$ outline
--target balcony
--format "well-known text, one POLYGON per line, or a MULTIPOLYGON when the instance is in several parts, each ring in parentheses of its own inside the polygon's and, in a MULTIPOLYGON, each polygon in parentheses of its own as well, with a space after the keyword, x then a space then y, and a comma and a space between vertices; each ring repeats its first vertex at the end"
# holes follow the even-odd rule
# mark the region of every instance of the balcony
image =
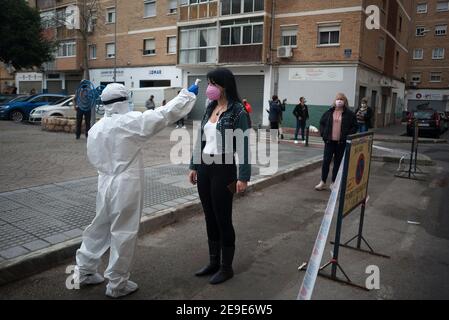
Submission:
POLYGON ((180 15, 179 22, 185 22, 195 20, 211 18, 217 17, 218 13, 218 1, 213 2, 208 2, 204 3, 192 4, 180 7, 180 15))
POLYGON ((219 63, 261 63, 262 59, 263 45, 261 44, 254 45, 249 45, 227 46, 221 46, 219 52, 219 63))

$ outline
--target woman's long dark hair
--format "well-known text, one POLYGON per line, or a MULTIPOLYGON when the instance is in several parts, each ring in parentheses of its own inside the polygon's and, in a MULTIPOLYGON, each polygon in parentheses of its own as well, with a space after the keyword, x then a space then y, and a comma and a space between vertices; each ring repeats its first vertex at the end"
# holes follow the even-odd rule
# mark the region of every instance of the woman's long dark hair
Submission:
POLYGON ((241 102, 237 89, 235 78, 233 74, 229 69, 225 68, 217 68, 207 73, 207 79, 213 84, 217 84, 225 89, 226 96, 228 101, 233 102, 241 102))

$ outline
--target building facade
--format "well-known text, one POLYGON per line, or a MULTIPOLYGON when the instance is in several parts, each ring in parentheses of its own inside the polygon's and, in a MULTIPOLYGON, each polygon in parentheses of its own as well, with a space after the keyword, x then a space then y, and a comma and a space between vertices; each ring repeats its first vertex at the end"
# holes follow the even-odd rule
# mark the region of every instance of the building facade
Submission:
MULTIPOLYGON (((220 65, 232 70, 236 76, 241 98, 246 98, 253 106, 252 120, 254 125, 268 125, 267 105, 273 94, 287 100, 288 106, 284 118, 284 126, 294 126, 292 110, 301 96, 305 96, 312 115, 312 124, 316 125, 320 115, 331 105, 337 92, 344 92, 348 97, 350 106, 355 108, 362 97, 367 97, 375 112, 374 126, 378 127, 395 123, 405 107, 406 70, 409 60, 409 45, 413 14, 411 1, 402 0, 338 0, 332 1, 278 0, 97 0, 97 6, 88 13, 88 36, 84 39, 76 29, 68 29, 66 25, 50 26, 46 32, 60 41, 60 46, 54 62, 45 66, 42 76, 42 90, 50 92, 58 91, 72 93, 83 76, 83 71, 88 69, 90 79, 97 85, 120 82, 131 88, 171 86, 176 87, 185 86, 196 78, 202 79, 201 86, 206 87, 206 73, 220 65), (366 23, 372 13, 365 8, 372 5, 379 10, 379 26, 369 29, 366 23)), ((36 4, 44 21, 47 16, 63 16, 69 5, 76 5, 83 11, 87 0, 37 0, 36 4)), ((200 90, 197 104, 191 114, 192 119, 199 119, 203 113, 206 102, 204 90, 200 90)), ((19 90, 36 84, 23 82, 18 74, 19 90)))
POLYGON ((449 111, 449 36, 448 32, 449 16, 449 1, 433 0, 415 1, 413 1, 413 27, 410 33, 410 48, 409 65, 407 77, 407 94, 408 110, 413 111, 419 106, 428 106, 439 111, 449 111))

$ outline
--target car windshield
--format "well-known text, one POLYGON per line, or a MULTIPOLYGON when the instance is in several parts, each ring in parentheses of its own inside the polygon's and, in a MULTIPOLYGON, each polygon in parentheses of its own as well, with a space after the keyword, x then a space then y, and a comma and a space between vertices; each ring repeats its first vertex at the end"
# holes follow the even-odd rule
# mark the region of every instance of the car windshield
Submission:
POLYGON ((17 97, 9 101, 10 102, 23 102, 28 100, 32 97, 30 96, 21 96, 17 97))
POLYGON ((427 120, 431 120, 433 117, 433 112, 425 111, 417 111, 419 112, 414 112, 414 117, 417 119, 427 120))
POLYGON ((69 98, 65 97, 62 97, 62 98, 55 101, 49 103, 49 105, 54 105, 59 104, 67 100, 69 98))

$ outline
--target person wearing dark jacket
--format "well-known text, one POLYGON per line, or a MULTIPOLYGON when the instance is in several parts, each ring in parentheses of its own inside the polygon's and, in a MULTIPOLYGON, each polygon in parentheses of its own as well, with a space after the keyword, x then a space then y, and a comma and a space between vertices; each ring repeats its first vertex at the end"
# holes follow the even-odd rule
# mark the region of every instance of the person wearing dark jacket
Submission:
POLYGON ((348 101, 345 95, 341 93, 338 93, 332 107, 322 115, 320 122, 320 133, 325 143, 322 170, 322 175, 320 183, 314 188, 319 191, 325 189, 331 163, 333 158, 332 184, 335 180, 345 151, 347 135, 356 134, 358 129, 356 114, 348 108, 348 101))
POLYGON ((234 273, 232 266, 235 249, 235 233, 232 220, 232 208, 233 194, 245 191, 251 175, 251 170, 249 150, 249 137, 245 136, 241 139, 237 138, 238 133, 248 134, 249 125, 248 113, 240 101, 234 76, 230 70, 223 68, 218 68, 207 73, 208 85, 206 95, 210 101, 202 120, 198 138, 195 143, 190 166, 189 180, 193 184, 197 184, 198 191, 205 216, 209 250, 210 263, 197 272, 196 276, 212 275, 209 282, 213 284, 219 284, 233 277, 234 273), (236 152, 239 160, 238 176, 234 156, 236 152))
POLYGON ((361 105, 357 108, 356 113, 357 120, 359 128, 359 132, 367 132, 370 127, 371 129, 372 110, 368 105, 368 99, 364 97, 361 101, 361 105))
POLYGON ((282 119, 282 108, 281 103, 277 95, 273 95, 272 99, 269 103, 269 108, 267 111, 269 114, 269 119, 272 138, 273 141, 277 140, 278 135, 279 131, 279 126, 282 119))
POLYGON ((305 99, 306 98, 302 97, 300 99, 300 103, 295 107, 293 113, 296 119, 295 142, 296 144, 299 143, 298 139, 299 131, 301 128, 302 140, 304 143, 305 139, 305 131, 306 123, 309 118, 309 114, 307 105, 305 103, 305 99))

